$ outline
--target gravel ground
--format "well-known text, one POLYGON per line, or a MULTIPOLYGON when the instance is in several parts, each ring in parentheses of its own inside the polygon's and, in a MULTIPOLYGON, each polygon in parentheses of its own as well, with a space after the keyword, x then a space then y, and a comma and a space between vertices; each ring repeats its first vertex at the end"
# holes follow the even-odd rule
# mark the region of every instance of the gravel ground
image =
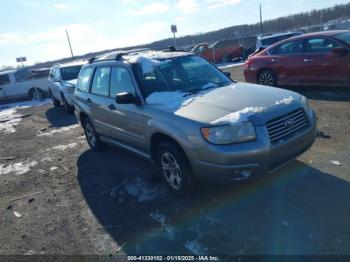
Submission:
MULTIPOLYGON (((64 255, 157 254, 209 254, 213 255, 276 254, 318 255, 331 254, 350 254, 350 171, 350 90, 298 90, 311 99, 311 104, 318 116, 320 134, 313 147, 294 162, 270 175, 265 175, 253 180, 221 186, 202 185, 190 196, 181 198, 170 195, 159 179, 155 178, 155 170, 148 162, 120 149, 109 147, 100 152, 92 152, 86 143, 82 130, 77 124, 73 116, 65 114, 63 108, 54 108, 49 104, 16 110, 17 118, 13 123, 12 129, 0 122, 0 255, 45 254, 64 255)), ((233 67, 232 72, 233 78, 242 80, 242 67, 233 67)))

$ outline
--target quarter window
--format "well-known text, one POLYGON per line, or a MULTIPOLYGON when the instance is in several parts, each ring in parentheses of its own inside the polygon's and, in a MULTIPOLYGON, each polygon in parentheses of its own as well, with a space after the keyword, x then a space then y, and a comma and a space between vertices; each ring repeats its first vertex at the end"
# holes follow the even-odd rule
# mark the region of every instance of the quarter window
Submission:
POLYGON ((97 68, 95 73, 92 85, 91 92, 92 93, 97 95, 108 96, 109 94, 109 89, 110 71, 111 71, 110 67, 99 67, 101 68, 97 68))
POLYGON ((307 42, 307 47, 306 49, 307 53, 330 53, 333 48, 341 46, 339 44, 330 39, 326 38, 315 38, 313 39, 308 39, 307 42))
POLYGON ((7 74, 3 75, 0 75, 0 85, 3 85, 10 84, 10 82, 9 75, 7 74))
POLYGON ((90 68, 86 68, 82 69, 81 73, 80 74, 77 82, 77 86, 78 90, 82 91, 83 92, 89 92, 89 85, 91 77, 93 72, 93 68, 89 67, 90 68))
POLYGON ((134 95, 136 95, 134 85, 130 75, 127 69, 119 67, 114 67, 111 72, 110 89, 110 93, 111 97, 115 97, 117 94, 125 92, 130 93, 134 95))

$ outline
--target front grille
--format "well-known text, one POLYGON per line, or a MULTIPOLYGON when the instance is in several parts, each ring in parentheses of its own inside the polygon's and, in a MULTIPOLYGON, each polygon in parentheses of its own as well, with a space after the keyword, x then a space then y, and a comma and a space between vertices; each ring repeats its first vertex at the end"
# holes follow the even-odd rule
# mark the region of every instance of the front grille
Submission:
POLYGON ((267 127, 270 138, 272 144, 276 144, 292 137, 299 131, 305 129, 308 125, 308 120, 303 109, 299 109, 288 114, 272 120, 267 123, 267 127))

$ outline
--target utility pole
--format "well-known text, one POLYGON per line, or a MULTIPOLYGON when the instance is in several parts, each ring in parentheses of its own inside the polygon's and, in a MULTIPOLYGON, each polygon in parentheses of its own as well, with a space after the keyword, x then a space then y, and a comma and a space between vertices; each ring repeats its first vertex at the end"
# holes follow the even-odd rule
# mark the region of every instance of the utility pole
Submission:
POLYGON ((260 33, 263 34, 263 28, 262 13, 262 6, 260 2, 260 33))
POLYGON ((66 34, 68 42, 69 45, 72 58, 74 57, 72 48, 69 35, 68 30, 66 30, 66 34))

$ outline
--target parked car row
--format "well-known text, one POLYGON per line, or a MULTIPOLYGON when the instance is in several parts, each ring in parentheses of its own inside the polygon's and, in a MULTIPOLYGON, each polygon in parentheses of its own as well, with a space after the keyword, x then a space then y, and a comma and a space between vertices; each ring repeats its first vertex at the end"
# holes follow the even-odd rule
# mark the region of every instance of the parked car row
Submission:
POLYGON ((271 86, 290 86, 294 85, 301 86, 339 86, 350 87, 350 31, 326 31, 302 35, 279 42, 259 53, 249 57, 245 63, 244 70, 245 77, 248 82, 271 86))

